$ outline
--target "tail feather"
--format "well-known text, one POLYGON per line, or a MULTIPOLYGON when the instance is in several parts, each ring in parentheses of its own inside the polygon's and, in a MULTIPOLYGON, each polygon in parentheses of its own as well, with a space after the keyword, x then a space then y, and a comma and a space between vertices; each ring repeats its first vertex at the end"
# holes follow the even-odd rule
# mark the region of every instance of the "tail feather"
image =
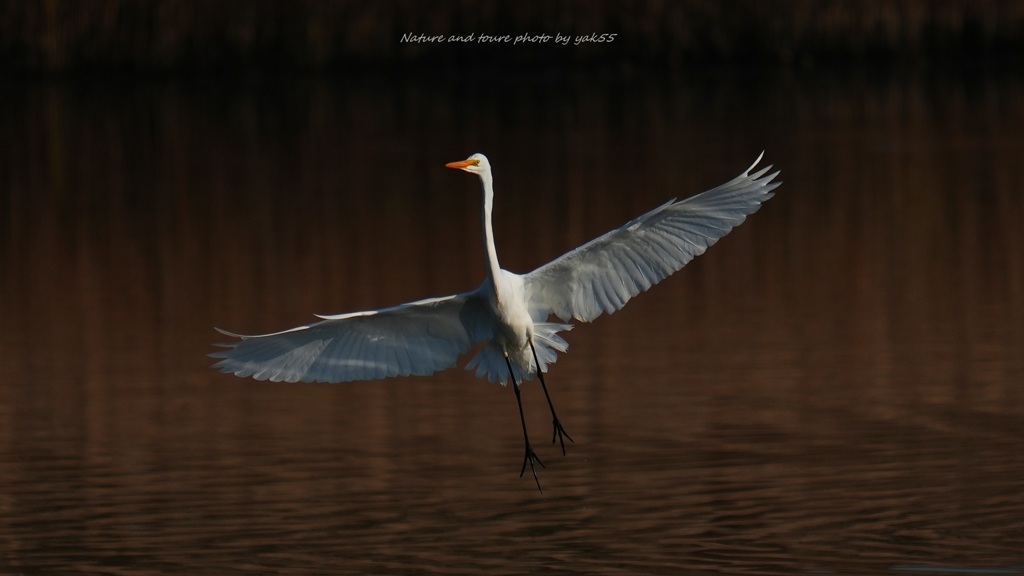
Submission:
POLYGON ((557 333, 560 331, 569 331, 574 327, 570 324, 543 322, 535 323, 534 338, 534 343, 541 372, 547 372, 548 364, 553 364, 557 359, 557 353, 566 351, 568 347, 568 342, 557 333))
MULTIPOLYGON (((534 323, 534 344, 541 371, 546 372, 549 365, 554 363, 557 359, 557 353, 566 351, 568 347, 568 342, 557 333, 570 330, 574 327, 570 324, 543 322, 534 323)), ((503 351, 492 341, 483 347, 466 365, 467 370, 475 370, 475 376, 482 378, 486 377, 491 382, 497 381, 503 385, 507 383, 509 372, 503 351)), ((534 379, 536 370, 531 358, 527 373, 523 374, 523 368, 512 362, 512 370, 516 381, 521 382, 534 379)))

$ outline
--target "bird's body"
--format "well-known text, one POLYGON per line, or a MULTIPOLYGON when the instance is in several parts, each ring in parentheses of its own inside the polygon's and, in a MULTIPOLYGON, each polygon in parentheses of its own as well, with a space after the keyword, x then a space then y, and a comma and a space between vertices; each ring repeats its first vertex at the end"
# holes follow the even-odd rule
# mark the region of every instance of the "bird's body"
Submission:
POLYGON ((528 298, 525 292, 525 284, 519 275, 501 269, 494 281, 494 297, 488 299, 495 317, 494 341, 498 349, 511 360, 513 364, 525 372, 530 372, 532 360, 528 352, 528 344, 533 339, 534 323, 528 312, 528 298))
POLYGON ((773 195, 775 172, 766 176, 767 167, 751 175, 752 167, 733 180, 694 197, 666 203, 543 266, 522 275, 503 270, 498 263, 492 226, 493 178, 487 157, 476 153, 468 159, 446 165, 479 175, 483 186, 483 223, 487 276, 477 290, 446 297, 428 299, 374 311, 321 316, 322 321, 273 334, 246 336, 223 332, 240 339, 211 355, 221 359, 213 366, 238 376, 276 381, 343 382, 406 375, 428 375, 455 365, 459 357, 479 343, 485 343, 466 366, 479 376, 503 383, 512 378, 526 441, 525 465, 536 461, 526 433, 518 384, 539 376, 552 413, 556 438, 568 437, 555 414, 542 374, 569 345, 559 333, 572 329, 571 320, 589 322, 601 314, 617 311, 630 299, 679 269, 731 230, 773 195), (554 315, 560 322, 548 321, 554 315))

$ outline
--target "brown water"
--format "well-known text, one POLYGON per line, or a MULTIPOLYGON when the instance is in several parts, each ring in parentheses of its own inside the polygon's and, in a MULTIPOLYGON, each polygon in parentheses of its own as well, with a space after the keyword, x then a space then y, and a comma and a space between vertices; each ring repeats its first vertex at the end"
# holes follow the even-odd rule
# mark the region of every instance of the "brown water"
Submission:
POLYGON ((1024 141, 1024 81, 1018 76, 821 76, 657 75, 618 79, 518 77, 484 89, 454 78, 261 80, 78 84, 7 84, 0 92, 0 572, 14 574, 889 574, 1024 574, 1024 209, 1021 158, 1024 141), (777 197, 708 253, 621 311, 569 333, 570 348, 548 375, 552 396, 574 443, 565 458, 545 441, 551 424, 539 389, 524 387, 528 423, 547 468, 540 471, 543 494, 520 472, 522 441, 513 393, 456 369, 430 377, 341 385, 289 385, 242 380, 207 369, 215 325, 243 332, 273 331, 306 322, 311 315, 371 308, 474 288, 483 277, 477 181, 442 164, 483 150, 495 165, 497 244, 505 268, 524 271, 666 200, 713 186, 745 169, 761 150, 784 173, 777 197))

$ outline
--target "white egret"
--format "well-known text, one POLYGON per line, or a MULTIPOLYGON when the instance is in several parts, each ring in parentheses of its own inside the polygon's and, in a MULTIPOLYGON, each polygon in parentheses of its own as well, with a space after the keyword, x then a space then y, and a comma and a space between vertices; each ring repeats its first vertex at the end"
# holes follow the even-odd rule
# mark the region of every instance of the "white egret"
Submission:
POLYGON ((477 289, 452 296, 427 299, 378 310, 323 316, 319 322, 271 334, 247 336, 217 330, 238 339, 210 356, 221 359, 212 366, 240 377, 289 382, 344 382, 407 375, 428 375, 455 365, 460 357, 478 343, 484 344, 465 367, 492 381, 512 380, 523 428, 525 451, 521 477, 528 463, 540 489, 534 462, 544 465, 535 454, 528 437, 520 393, 520 383, 538 376, 550 408, 554 426, 552 444, 557 437, 565 454, 564 438, 572 440, 559 421, 542 375, 568 345, 559 333, 572 329, 571 320, 590 322, 603 313, 614 313, 633 297, 678 270, 738 225, 774 193, 776 172, 766 175, 770 166, 751 173, 762 157, 743 173, 722 185, 681 201, 670 201, 528 273, 519 275, 499 268, 491 220, 493 198, 492 171, 487 157, 477 153, 465 160, 445 165, 479 175, 483 190, 483 224, 487 277, 477 289), (561 322, 548 321, 552 315, 561 322))

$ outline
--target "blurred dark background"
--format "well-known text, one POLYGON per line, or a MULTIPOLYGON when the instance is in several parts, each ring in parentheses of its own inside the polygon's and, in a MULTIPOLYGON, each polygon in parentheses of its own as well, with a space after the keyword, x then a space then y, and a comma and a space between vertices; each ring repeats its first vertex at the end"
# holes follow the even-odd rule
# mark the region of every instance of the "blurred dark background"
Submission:
POLYGON ((786 2, 692 0, 679 2, 622 0, 550 2, 535 0, 520 2, 448 0, 438 2, 355 0, 307 1, 267 0, 230 0, 218 2, 185 2, 174 0, 10 0, 0 4, 0 63, 6 70, 33 71, 114 70, 159 71, 243 66, 318 70, 345 65, 455 63, 470 55, 494 62, 525 65, 578 64, 614 65, 744 62, 814 65, 869 62, 1007 64, 1020 62, 1024 45, 1024 1, 922 0, 797 0, 786 2), (612 43, 585 43, 568 49, 551 41, 527 46, 400 42, 405 33, 436 35, 500 34, 618 34, 612 43))
POLYGON ((606 2, 0 0, 0 573, 23 574, 524 574, 1020 574, 1024 535, 1024 175, 1024 2, 951 0, 606 2), (735 176, 762 152, 784 181, 775 198, 711 250, 613 316, 576 328, 547 383, 575 442, 565 456, 547 442, 549 410, 537 386, 522 389, 530 435, 541 440, 543 494, 519 472, 523 439, 514 395, 459 368, 424 377, 345 385, 289 385, 236 378, 209 369, 217 326, 248 334, 274 331, 314 320, 312 314, 371 309, 471 289, 483 279, 479 182, 443 163, 485 151, 496 170, 495 233, 501 263, 511 271, 526 271, 672 198, 699 192, 735 176), (569 43, 403 43, 402 35, 528 34, 569 35, 569 43), (615 34, 613 42, 574 43, 590 34, 615 34))

